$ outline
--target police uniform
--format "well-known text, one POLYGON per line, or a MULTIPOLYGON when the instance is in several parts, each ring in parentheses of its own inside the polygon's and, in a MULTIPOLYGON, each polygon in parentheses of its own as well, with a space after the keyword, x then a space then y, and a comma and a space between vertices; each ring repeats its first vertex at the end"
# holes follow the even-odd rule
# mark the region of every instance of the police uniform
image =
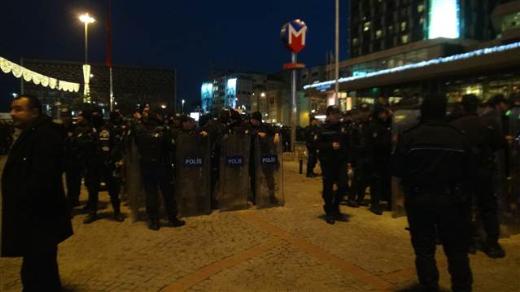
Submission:
POLYGON ((319 126, 315 125, 309 125, 305 130, 305 138, 307 151, 308 155, 307 166, 307 174, 306 172, 307 177, 311 177, 315 176, 314 169, 316 167, 317 161, 317 151, 315 143, 318 135, 319 130, 319 126))
POLYGON ((353 174, 352 187, 349 195, 348 206, 355 207, 364 204, 365 190, 370 184, 370 177, 371 175, 368 146, 368 128, 369 122, 365 119, 360 119, 352 123, 349 130, 350 143, 349 144, 350 161, 352 164, 353 174))
POLYGON ((476 200, 478 209, 478 214, 482 223, 487 236, 484 248, 488 253, 492 253, 498 255, 495 257, 503 257, 504 252, 498 243, 499 235, 498 206, 497 198, 494 189, 493 176, 494 168, 494 155, 495 147, 500 144, 500 138, 491 126, 486 126, 480 118, 475 114, 466 114, 452 122, 453 125, 465 134, 468 140, 476 167, 475 175, 471 178, 471 182, 468 186, 468 191, 473 195, 476 200))
POLYGON ((318 156, 320 161, 323 177, 323 190, 324 210, 326 214, 326 218, 327 222, 333 224, 335 219, 339 219, 340 213, 339 205, 343 198, 347 194, 348 188, 348 178, 347 167, 348 161, 347 157, 348 145, 348 131, 346 127, 340 123, 332 123, 326 121, 319 133, 316 143, 319 152, 318 156), (337 149, 333 149, 333 143, 338 143, 340 147, 337 149), (337 191, 333 192, 333 185, 337 185, 337 191))
POLYGON ((175 226, 179 226, 185 223, 177 219, 177 205, 174 197, 173 180, 173 172, 174 142, 170 130, 159 121, 152 118, 147 117, 143 119, 141 124, 136 125, 136 131, 135 135, 136 143, 140 156, 140 169, 146 197, 145 201, 149 227, 150 229, 155 230, 159 229, 159 190, 163 197, 166 210, 170 223, 175 226))
POLYGON ((90 216, 85 219, 84 223, 88 224, 95 220, 97 214, 100 186, 101 182, 105 182, 114 212, 114 218, 118 221, 124 220, 120 210, 120 200, 119 196, 121 189, 121 164, 123 157, 123 142, 124 136, 123 129, 120 125, 114 124, 105 124, 100 126, 93 134, 94 136, 95 150, 92 164, 87 171, 89 195, 90 216))
POLYGON ((435 253, 437 237, 441 242, 448 260, 448 269, 451 276, 453 291, 471 291, 472 277, 468 255, 470 224, 470 200, 461 189, 467 181, 467 176, 471 169, 468 145, 464 136, 455 128, 446 123, 438 121, 423 121, 417 126, 405 132, 399 141, 394 156, 393 175, 400 178, 405 197, 405 204, 410 230, 412 243, 416 256, 416 269, 421 286, 428 291, 437 291, 439 276, 435 261, 435 253))
MULTIPOLYGON (((258 167, 256 157, 256 153, 268 152, 267 148, 269 147, 269 139, 273 140, 275 134, 274 129, 270 126, 266 124, 261 121, 261 115, 255 117, 255 119, 259 121, 260 124, 256 126, 250 123, 251 142, 249 163, 250 171, 250 184, 252 197, 251 201, 256 204, 256 190, 257 192, 256 178, 258 167), (263 132, 266 136, 262 138, 258 134, 263 132), (257 149, 258 146, 261 149, 257 149)), ((279 203, 276 200, 274 192, 275 192, 275 187, 274 174, 266 169, 262 168, 270 195, 271 203, 275 204, 279 203)))
POLYGON ((370 187, 371 202, 370 210, 374 213, 379 215, 383 213, 380 204, 381 199, 389 200, 390 195, 388 193, 390 189, 390 160, 392 147, 391 136, 391 130, 388 124, 377 117, 377 112, 375 112, 374 116, 367 129, 367 140, 369 168, 371 170, 370 187))

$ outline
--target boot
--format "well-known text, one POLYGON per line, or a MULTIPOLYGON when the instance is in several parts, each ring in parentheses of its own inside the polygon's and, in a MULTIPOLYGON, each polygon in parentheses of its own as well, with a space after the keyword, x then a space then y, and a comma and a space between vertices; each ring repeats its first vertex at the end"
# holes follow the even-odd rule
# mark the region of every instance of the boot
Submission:
POLYGON ((113 217, 115 221, 119 222, 123 222, 125 219, 125 218, 122 214, 120 210, 120 208, 119 204, 115 203, 113 203, 113 207, 114 213, 113 217))
POLYGON ((83 224, 90 224, 99 219, 97 215, 97 213, 91 213, 84 219, 83 224))
POLYGON ((155 218, 152 218, 148 219, 148 229, 156 231, 158 231, 160 228, 159 220, 155 218))
POLYGON ((494 259, 500 258, 504 258, 505 256, 505 252, 504 250, 498 242, 488 242, 484 248, 484 254, 485 252, 487 256, 494 259))
POLYGON ((175 217, 173 217, 169 219, 169 225, 173 227, 180 227, 185 225, 187 223, 183 220, 181 220, 175 217))

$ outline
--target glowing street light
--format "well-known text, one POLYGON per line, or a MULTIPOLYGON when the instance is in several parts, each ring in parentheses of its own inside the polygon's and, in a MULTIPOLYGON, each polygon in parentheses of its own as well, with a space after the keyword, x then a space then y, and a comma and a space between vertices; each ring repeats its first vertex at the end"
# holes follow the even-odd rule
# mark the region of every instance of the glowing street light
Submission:
POLYGON ((89 85, 91 76, 90 71, 90 67, 88 64, 88 25, 93 23, 96 21, 93 17, 88 14, 90 13, 86 13, 84 14, 83 14, 78 17, 81 22, 84 23, 84 28, 85 34, 84 32, 85 42, 85 60, 83 68, 84 77, 85 81, 84 90, 84 102, 86 102, 90 103, 90 90, 89 85))
POLYGON ((184 109, 185 99, 182 99, 181 104, 181 112, 184 113, 184 109))
POLYGON ((164 104, 162 104, 161 107, 163 110, 167 108, 168 107, 164 104))
POLYGON ((13 98, 17 98, 18 96, 18 94, 16 93, 12 93, 13 98))

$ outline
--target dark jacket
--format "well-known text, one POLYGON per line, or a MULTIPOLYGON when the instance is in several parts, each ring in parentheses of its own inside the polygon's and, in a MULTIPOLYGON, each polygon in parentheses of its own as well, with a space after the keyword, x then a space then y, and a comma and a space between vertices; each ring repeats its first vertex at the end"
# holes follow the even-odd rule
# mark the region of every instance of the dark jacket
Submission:
POLYGON ((463 115, 451 122, 451 124, 462 132, 467 138, 471 151, 472 159, 479 170, 483 168, 488 169, 488 170, 493 168, 494 153, 497 149, 495 148, 502 143, 501 138, 493 128, 484 124, 477 114, 466 114, 468 115, 463 115))
POLYGON ((47 249, 52 248, 69 237, 73 234, 70 215, 62 183, 64 147, 63 135, 48 117, 40 117, 33 124, 23 131, 13 146, 9 154, 3 171, 2 180, 3 209, 2 216, 2 257, 18 257, 36 249, 47 249))
POLYGON ((393 159, 393 176, 402 178, 402 183, 406 190, 417 187, 427 189, 448 188, 465 184, 471 175, 472 167, 470 159, 470 152, 467 141, 463 134, 454 127, 444 122, 426 121, 428 122, 422 122, 417 126, 405 132, 399 141, 393 159))
POLYGON ((342 123, 332 124, 327 121, 319 132, 317 142, 316 140, 316 145, 319 152, 319 158, 322 163, 342 163, 347 162, 349 145, 348 130, 345 125, 341 124, 342 123), (336 150, 333 147, 333 142, 336 142, 340 144, 340 148, 336 150))

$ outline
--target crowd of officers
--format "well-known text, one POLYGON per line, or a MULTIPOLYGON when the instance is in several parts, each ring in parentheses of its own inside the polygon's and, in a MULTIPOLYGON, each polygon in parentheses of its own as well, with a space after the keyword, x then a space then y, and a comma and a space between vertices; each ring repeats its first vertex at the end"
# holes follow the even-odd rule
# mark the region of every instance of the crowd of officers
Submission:
POLYGON ((322 125, 314 119, 306 131, 306 143, 308 151, 307 176, 313 177, 317 160, 320 161, 323 178, 323 194, 326 223, 334 224, 336 220, 345 220, 347 215, 340 213, 339 204, 345 200, 348 206, 357 207, 364 204, 365 189, 370 186, 370 212, 382 215, 381 199, 388 201, 388 209, 392 206, 391 181, 393 177, 398 182, 403 193, 413 247, 416 254, 416 265, 419 282, 424 291, 438 291, 439 274, 435 262, 435 245, 441 243, 448 258, 448 265, 454 291, 471 291, 472 277, 468 255, 480 249, 492 258, 505 257, 505 252, 499 243, 499 197, 503 196, 502 183, 504 179, 504 151, 516 139, 508 134, 508 111, 512 103, 501 95, 495 96, 485 103, 481 103, 475 95, 464 95, 460 102, 448 108, 447 99, 442 96, 423 97, 418 120, 406 129, 392 132, 392 110, 386 105, 375 105, 371 111, 364 105, 357 112, 344 115, 334 106, 327 108, 326 122, 322 125), (348 169, 354 172, 349 184, 348 169), (483 239, 479 228, 484 231, 483 239))
POLYGON ((377 105, 371 110, 369 106, 365 104, 357 111, 344 115, 335 107, 328 107, 326 114, 327 118, 323 125, 316 119, 311 119, 311 125, 307 127, 305 135, 308 158, 307 171, 307 177, 316 177, 314 170, 319 159, 323 175, 323 196, 325 204, 326 221, 331 224, 342 217, 339 211, 339 205, 345 198, 348 206, 355 207, 365 205, 365 190, 370 187, 371 198, 369 210, 378 215, 383 215, 382 200, 389 202, 385 208, 391 209, 391 201, 390 184, 391 180, 390 169, 390 160, 392 148, 391 110, 383 105, 377 105), (337 192, 332 191, 335 183, 337 187, 337 192), (353 175, 349 177, 349 170, 353 175))
MULTIPOLYGON (((65 168, 67 191, 67 196, 72 207, 79 207, 80 186, 83 180, 88 191, 88 201, 82 210, 88 214, 84 221, 86 225, 98 220, 98 198, 101 187, 105 187, 109 195, 113 210, 113 218, 118 221, 123 221, 125 217, 121 214, 121 195, 129 192, 125 189, 125 157, 130 147, 137 147, 139 158, 139 171, 145 195, 145 205, 149 228, 157 231, 160 227, 159 213, 160 206, 159 193, 161 193, 170 226, 179 227, 186 223, 178 218, 177 205, 174 194, 175 143, 177 135, 184 133, 209 137, 211 149, 211 184, 212 207, 217 209, 218 203, 214 195, 219 169, 219 142, 225 134, 237 132, 249 133, 251 138, 273 136, 278 144, 279 137, 275 133, 275 129, 263 123, 261 113, 255 112, 247 119, 234 110, 223 110, 218 117, 206 117, 200 121, 200 126, 189 116, 166 116, 152 110, 147 105, 133 113, 133 116, 125 119, 122 114, 116 111, 112 112, 108 120, 104 120, 100 111, 94 108, 80 112, 75 122, 68 114, 63 114, 62 121, 67 134, 65 168)), ((255 202, 255 159, 250 159, 251 186, 252 192, 250 200, 255 202)))

